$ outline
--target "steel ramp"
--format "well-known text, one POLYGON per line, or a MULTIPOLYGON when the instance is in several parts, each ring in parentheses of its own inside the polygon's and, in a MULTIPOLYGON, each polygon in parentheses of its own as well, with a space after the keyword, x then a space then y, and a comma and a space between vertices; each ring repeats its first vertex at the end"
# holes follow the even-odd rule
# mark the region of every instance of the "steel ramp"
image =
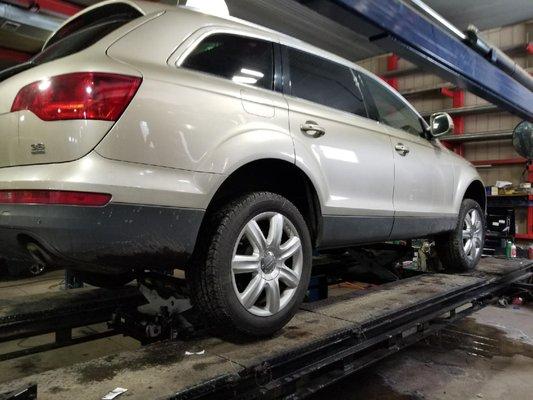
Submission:
POLYGON ((213 337, 184 342, 163 342, 146 346, 139 350, 121 353, 64 368, 27 376, 14 382, 0 383, 0 393, 12 390, 19 386, 36 382, 39 389, 39 399, 89 399, 100 398, 115 387, 127 387, 129 399, 181 399, 258 397, 271 398, 289 395, 304 397, 320 388, 381 359, 429 335, 486 304, 486 300, 508 289, 513 283, 530 277, 533 263, 529 261, 517 261, 484 259, 476 271, 463 275, 430 274, 411 278, 365 291, 352 293, 315 303, 305 304, 292 321, 278 334, 270 339, 233 342, 213 337))

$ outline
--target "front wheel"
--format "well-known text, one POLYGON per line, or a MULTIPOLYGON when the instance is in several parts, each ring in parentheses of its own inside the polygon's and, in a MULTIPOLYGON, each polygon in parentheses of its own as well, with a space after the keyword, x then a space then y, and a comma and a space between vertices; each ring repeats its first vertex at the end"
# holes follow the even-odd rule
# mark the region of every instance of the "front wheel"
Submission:
POLYGON ((211 326, 226 334, 238 333, 255 336, 269 336, 284 326, 295 314, 305 295, 310 278, 312 253, 310 235, 306 223, 297 208, 286 198, 270 192, 253 192, 233 201, 211 216, 206 230, 200 238, 201 247, 195 261, 186 273, 191 287, 191 298, 198 311, 211 326))
POLYGON ((484 245, 485 235, 485 215, 480 205, 475 201, 471 199, 464 199, 461 205, 457 225, 454 231, 441 236, 436 239, 436 250, 444 269, 451 272, 463 272, 473 270, 479 261, 481 257, 484 245))

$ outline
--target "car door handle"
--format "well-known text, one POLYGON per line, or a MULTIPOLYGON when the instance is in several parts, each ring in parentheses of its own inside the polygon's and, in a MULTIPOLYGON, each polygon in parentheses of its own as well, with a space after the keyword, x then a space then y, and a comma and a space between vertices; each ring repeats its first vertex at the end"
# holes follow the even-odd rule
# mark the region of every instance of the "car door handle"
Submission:
POLYGON ((395 147, 396 152, 400 154, 402 156, 406 156, 410 151, 410 149, 408 147, 401 143, 397 143, 395 147))
POLYGON ((300 127, 301 131, 308 135, 313 137, 316 138, 323 136, 326 132, 326 130, 315 122, 313 121, 307 121, 307 122, 301 125, 300 127))

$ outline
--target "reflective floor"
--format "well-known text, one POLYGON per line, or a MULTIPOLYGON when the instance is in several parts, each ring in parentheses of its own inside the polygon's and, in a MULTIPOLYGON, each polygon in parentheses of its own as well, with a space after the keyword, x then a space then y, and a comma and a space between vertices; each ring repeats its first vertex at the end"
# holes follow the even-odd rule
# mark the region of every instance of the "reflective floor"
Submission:
POLYGON ((503 399, 528 400, 533 399, 533 306, 509 307, 504 309, 490 306, 426 341, 403 351, 361 373, 346 379, 314 396, 314 400, 322 399, 351 400, 359 399, 372 400, 464 400, 470 399, 499 400, 503 399))

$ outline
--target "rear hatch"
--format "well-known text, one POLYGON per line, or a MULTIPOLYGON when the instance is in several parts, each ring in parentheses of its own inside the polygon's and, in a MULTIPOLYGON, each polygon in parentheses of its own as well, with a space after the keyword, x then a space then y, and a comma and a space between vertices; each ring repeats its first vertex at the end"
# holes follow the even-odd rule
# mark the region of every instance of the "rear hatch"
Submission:
POLYGON ((111 128, 133 96, 141 80, 140 72, 108 58, 105 53, 107 47, 103 38, 109 38, 111 33, 126 29, 132 21, 144 15, 131 3, 113 2, 90 8, 73 17, 49 38, 42 51, 28 62, 0 72, 0 167, 69 161, 80 158, 92 150, 111 128))

